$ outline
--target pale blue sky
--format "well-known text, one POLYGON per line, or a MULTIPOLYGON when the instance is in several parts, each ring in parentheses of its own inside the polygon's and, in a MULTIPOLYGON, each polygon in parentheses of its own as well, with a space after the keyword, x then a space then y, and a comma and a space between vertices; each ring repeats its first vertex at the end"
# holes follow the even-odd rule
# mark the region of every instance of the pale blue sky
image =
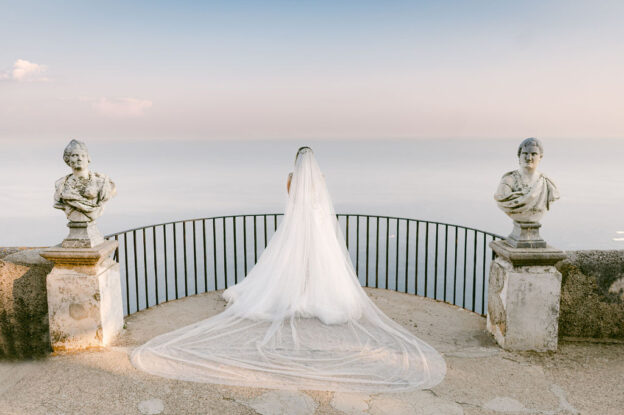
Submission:
POLYGON ((0 140, 39 139, 66 141, 68 137, 96 139, 361 138, 512 137, 539 136, 543 138, 624 137, 624 24, 624 1, 253 1, 205 2, 161 1, 109 2, 0 1, 0 140))

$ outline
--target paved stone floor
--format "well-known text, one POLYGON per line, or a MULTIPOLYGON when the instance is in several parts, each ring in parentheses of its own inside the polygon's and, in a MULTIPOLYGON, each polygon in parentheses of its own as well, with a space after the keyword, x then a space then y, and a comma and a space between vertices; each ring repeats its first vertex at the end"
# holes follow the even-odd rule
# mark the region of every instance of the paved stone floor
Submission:
POLYGON ((233 387, 171 380, 152 376, 134 369, 127 358, 131 349, 154 336, 218 313, 226 306, 217 293, 210 293, 172 302, 132 315, 126 319, 127 329, 114 347, 80 353, 55 355, 41 361, 0 364, 0 414, 57 414, 228 414, 297 415, 330 414, 365 415, 468 415, 561 414, 624 415, 624 344, 608 344, 581 342, 562 342, 557 353, 511 353, 501 350, 486 332, 484 318, 473 313, 428 299, 383 290, 367 289, 368 293, 383 311, 441 352, 447 362, 448 370, 445 381, 431 390, 391 394, 367 394, 306 391, 286 391, 233 387))

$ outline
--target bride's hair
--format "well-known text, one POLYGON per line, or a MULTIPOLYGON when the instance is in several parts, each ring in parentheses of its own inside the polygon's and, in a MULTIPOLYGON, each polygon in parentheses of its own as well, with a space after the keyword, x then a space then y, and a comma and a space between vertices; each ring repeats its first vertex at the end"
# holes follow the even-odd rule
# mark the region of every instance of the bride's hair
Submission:
POLYGON ((308 151, 313 152, 311 148, 307 146, 303 146, 298 149, 295 159, 295 163, 297 160, 297 159, 299 156, 301 154, 308 151))

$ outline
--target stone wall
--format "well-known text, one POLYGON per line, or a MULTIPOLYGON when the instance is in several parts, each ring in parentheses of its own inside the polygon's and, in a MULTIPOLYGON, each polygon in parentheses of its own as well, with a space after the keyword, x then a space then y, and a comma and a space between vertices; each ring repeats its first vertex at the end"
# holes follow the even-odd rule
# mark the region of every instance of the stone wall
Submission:
POLYGON ((41 249, 0 248, 0 359, 18 359, 42 357, 48 354, 51 350, 49 332, 47 296, 46 289, 46 277, 54 265, 40 256, 41 249))
POLYGON ((624 339, 624 250, 602 251, 594 250, 590 251, 569 251, 567 259, 558 263, 557 267, 562 274, 562 287, 559 323, 559 337, 566 337, 612 339, 624 339))

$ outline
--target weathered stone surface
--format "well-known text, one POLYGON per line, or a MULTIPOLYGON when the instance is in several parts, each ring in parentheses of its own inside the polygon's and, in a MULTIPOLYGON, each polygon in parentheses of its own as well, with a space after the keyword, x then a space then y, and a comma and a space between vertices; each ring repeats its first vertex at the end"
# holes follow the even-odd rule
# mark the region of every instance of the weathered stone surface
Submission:
POLYGON ((138 404, 138 408, 141 414, 148 415, 158 415, 164 411, 164 405, 161 399, 151 399, 149 400, 142 401, 138 404))
POLYGON ((372 415, 415 415, 415 410, 409 403, 402 400, 390 397, 383 397, 375 399, 371 404, 371 407, 369 413, 372 415))
POLYGON ((59 247, 51 247, 41 251, 41 256, 53 262, 55 267, 71 269, 76 271, 94 275, 99 265, 108 258, 118 245, 117 241, 106 241, 93 248, 75 248, 71 249, 59 247))
POLYGON ((573 415, 578 415, 580 412, 568 401, 566 392, 559 385, 555 384, 551 384, 549 389, 553 394, 559 398, 559 407, 561 410, 573 415))
POLYGON ((54 351, 75 350, 110 345, 123 328, 123 313, 119 269, 119 265, 108 257, 117 244, 108 242, 93 249, 73 249, 53 248, 41 254, 54 261, 55 265, 47 278, 47 288, 51 344, 54 351))
POLYGON ((547 246, 546 248, 515 248, 508 244, 507 241, 496 240, 490 243, 490 245, 497 255, 504 258, 515 266, 528 265, 554 265, 558 262, 566 258, 566 253, 551 246, 547 246))
POLYGON ((41 249, 17 250, 0 260, 0 359, 19 359, 45 356, 51 351, 50 346, 48 323, 48 313, 46 290, 46 276, 52 268, 52 263, 44 259, 39 254, 41 249))
POLYGON ((485 403, 484 408, 498 412, 530 412, 525 408, 523 404, 515 399, 508 397, 497 397, 485 403))
POLYGON ((369 409, 369 402, 372 396, 361 393, 352 393, 336 392, 330 403, 332 407, 348 415, 365 415, 365 411, 369 409))
MULTIPOLYGON (((516 265, 507 258, 517 250, 525 252, 529 249, 518 249, 509 247, 504 241, 495 241, 490 244, 498 256, 491 264, 488 297, 488 308, 487 327, 501 346, 508 350, 521 350, 548 351, 557 349, 559 308, 561 281, 561 275, 553 265, 516 265)), ((563 257, 563 252, 556 253, 548 250, 542 254, 547 259, 540 259, 540 249, 530 249, 530 253, 537 264, 553 261, 553 256, 563 257)), ((523 260, 530 261, 528 253, 523 260)))
MULTIPOLYGON (((482 407, 494 398, 507 396, 516 400, 534 413, 542 415, 563 415, 575 412, 565 412, 553 384, 559 385, 569 404, 583 414, 621 415, 624 401, 621 389, 624 366, 624 347, 620 344, 611 344, 562 341, 557 353, 519 353, 500 350, 498 354, 482 357, 450 357, 445 351, 461 349, 490 339, 490 335, 476 336, 485 332, 485 318, 477 314, 446 304, 417 296, 378 289, 365 290, 388 316, 439 350, 444 350, 448 370, 444 381, 428 393, 442 404, 450 404, 455 412, 462 408, 465 415, 505 415, 482 407)), ((121 347, 113 347, 81 353, 59 354, 34 362, 0 362, 0 412, 34 415, 69 414, 109 415, 114 414, 139 414, 138 402, 157 398, 163 401, 165 414, 200 414, 259 415, 256 411, 243 403, 261 395, 268 390, 179 381, 150 375, 137 370, 131 364, 127 354, 134 348, 157 335, 187 324, 191 324, 221 312, 226 306, 218 291, 169 302, 131 315, 127 318, 128 328, 120 339, 121 347)), ((346 415, 331 406, 333 392, 304 392, 318 403, 315 415, 346 415)), ((371 400, 378 398, 398 398, 391 394, 371 396, 371 400)), ((421 392, 415 390, 414 395, 420 400, 421 392)), ((442 411, 429 413, 439 415, 447 413, 442 411)), ((413 410, 410 415, 420 414, 419 410, 413 410)))
POLYGON ((104 238, 97 227, 95 221, 89 222, 69 222, 67 225, 70 230, 69 234, 62 242, 61 246, 64 248, 92 248, 104 242, 104 238))
POLYGON ((265 393, 255 398, 246 401, 245 404, 257 412, 262 415, 280 415, 284 414, 297 415, 313 415, 318 405, 313 399, 302 392, 296 391, 277 390, 265 393))
POLYGON ((541 228, 541 224, 534 222, 525 223, 514 221, 514 226, 510 235, 506 238, 506 242, 515 248, 547 248, 547 243, 541 237, 538 230, 541 228))
POLYGON ((369 414, 373 415, 464 415, 463 407, 455 402, 440 398, 430 391, 414 391, 407 393, 389 394, 375 395, 371 401, 369 414))
POLYGON ((614 250, 612 251, 584 251, 568 252, 568 259, 557 264, 557 268, 562 274, 562 288, 560 326, 559 332, 561 336, 567 337, 624 339, 624 292, 619 287, 624 288, 622 282, 624 278, 624 250, 614 250))
POLYGON ((7 256, 20 251, 27 249, 32 249, 34 248, 18 247, 0 247, 0 259, 2 259, 7 256))

